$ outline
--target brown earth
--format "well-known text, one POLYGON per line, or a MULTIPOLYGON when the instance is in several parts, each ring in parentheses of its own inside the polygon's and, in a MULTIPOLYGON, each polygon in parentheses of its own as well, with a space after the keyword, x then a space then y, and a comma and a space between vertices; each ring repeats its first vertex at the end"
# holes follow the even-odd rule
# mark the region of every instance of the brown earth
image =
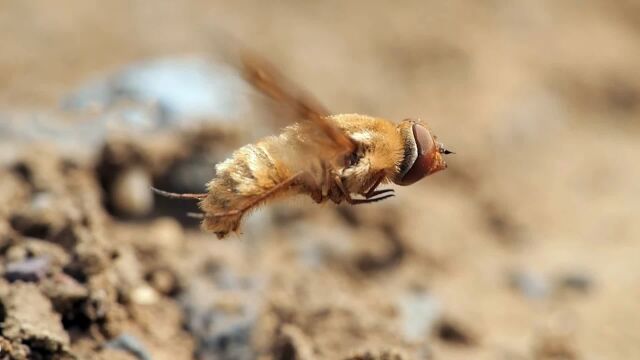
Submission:
POLYGON ((0 263, 3 275, 0 281, 0 355, 5 358, 170 359, 628 359, 640 358, 640 221, 640 6, 635 1, 492 1, 417 1, 239 2, 190 0, 181 2, 115 1, 99 3, 75 0, 45 3, 21 0, 0 0, 0 263), (449 169, 415 185, 397 190, 396 198, 364 207, 318 206, 303 198, 263 208, 250 216, 241 235, 221 242, 197 229, 185 213, 196 209, 183 202, 152 197, 148 185, 196 192, 213 173, 213 165, 238 145, 253 140, 262 118, 253 116, 233 125, 212 119, 205 126, 155 131, 102 128, 99 119, 122 115, 109 106, 81 110, 60 106, 62 101, 97 79, 108 79, 134 62, 216 52, 219 37, 233 36, 265 56, 335 112, 359 112, 395 119, 421 116, 457 155, 449 158, 449 169))

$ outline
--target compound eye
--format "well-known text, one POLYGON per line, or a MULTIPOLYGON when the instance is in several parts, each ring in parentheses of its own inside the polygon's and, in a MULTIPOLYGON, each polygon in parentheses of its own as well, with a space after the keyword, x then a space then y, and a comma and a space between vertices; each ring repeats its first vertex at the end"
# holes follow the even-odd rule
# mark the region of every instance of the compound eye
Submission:
POLYGON ((412 128, 415 144, 417 148, 417 157, 410 169, 401 180, 398 184, 403 185, 409 185, 414 183, 433 172, 435 156, 439 151, 433 138, 433 137, 427 128, 418 124, 414 124, 412 128))

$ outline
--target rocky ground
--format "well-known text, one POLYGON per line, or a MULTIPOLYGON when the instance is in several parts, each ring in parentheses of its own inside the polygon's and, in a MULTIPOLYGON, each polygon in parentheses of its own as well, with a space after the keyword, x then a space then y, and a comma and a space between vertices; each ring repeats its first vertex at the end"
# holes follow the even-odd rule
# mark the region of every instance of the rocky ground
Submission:
POLYGON ((256 1, 224 2, 195 0, 180 2, 113 1, 99 5, 77 0, 44 4, 20 0, 0 1, 0 157, 0 357, 22 359, 582 359, 630 359, 640 357, 640 285, 639 244, 640 154, 640 6, 632 1, 403 2, 333 1, 315 4, 287 1, 267 5, 256 1), (153 197, 149 185, 176 191, 202 191, 216 163, 236 147, 277 129, 278 108, 253 94, 220 59, 220 54, 241 42, 262 54, 335 112, 360 112, 394 119, 421 116, 457 155, 449 159, 449 170, 398 192, 396 198, 364 207, 319 206, 302 197, 254 212, 247 221, 242 235, 223 241, 200 231, 187 213, 196 209, 190 202, 153 197))

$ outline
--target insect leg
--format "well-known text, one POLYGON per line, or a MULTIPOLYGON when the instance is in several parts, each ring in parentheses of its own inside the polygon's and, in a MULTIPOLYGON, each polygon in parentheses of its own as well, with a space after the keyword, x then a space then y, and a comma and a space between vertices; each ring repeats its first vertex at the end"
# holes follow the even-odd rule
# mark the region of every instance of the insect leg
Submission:
POLYGON ((381 189, 383 190, 378 190, 365 194, 365 198, 368 199, 372 198, 379 195, 384 194, 391 193, 388 195, 394 196, 394 189, 381 189))
POLYGON ((352 199, 351 204, 354 205, 365 204, 379 201, 395 196, 395 194, 387 194, 376 198, 362 199, 352 199))
POLYGON ((324 198, 328 197, 330 188, 331 178, 331 172, 327 167, 325 163, 323 161, 322 165, 322 169, 324 176, 323 182, 321 188, 322 186, 322 194, 323 198, 324 198))
POLYGON ((334 176, 334 181, 347 202, 351 205, 353 200, 351 197, 349 192, 347 191, 342 182, 342 180, 339 175, 334 176))
POLYGON ((375 196, 382 194, 391 192, 392 194, 394 191, 394 189, 390 189, 376 190, 376 189, 380 184, 384 178, 384 174, 385 173, 381 172, 376 176, 378 176, 376 180, 373 184, 369 189, 368 191, 362 194, 366 199, 369 199, 375 196))
POLYGON ((241 215, 242 214, 249 209, 279 192, 286 189, 297 180, 305 173, 301 171, 288 178, 288 179, 278 184, 272 188, 258 196, 254 198, 241 208, 227 211, 223 212, 214 213, 206 216, 210 217, 221 217, 241 215))
POLYGON ((162 196, 169 198, 186 199, 195 199, 200 200, 204 198, 209 194, 205 193, 179 193, 169 192, 155 188, 156 187, 151 187, 151 190, 155 193, 162 196))
POLYGON ((387 193, 390 191, 388 190, 394 191, 391 189, 382 190, 376 191, 370 191, 371 195, 365 199, 352 199, 349 193, 344 186, 340 177, 336 175, 335 180, 336 184, 340 190, 343 195, 345 199, 349 204, 354 205, 370 203, 379 201, 395 196, 394 194, 388 194, 380 196, 376 198, 374 196, 387 193))

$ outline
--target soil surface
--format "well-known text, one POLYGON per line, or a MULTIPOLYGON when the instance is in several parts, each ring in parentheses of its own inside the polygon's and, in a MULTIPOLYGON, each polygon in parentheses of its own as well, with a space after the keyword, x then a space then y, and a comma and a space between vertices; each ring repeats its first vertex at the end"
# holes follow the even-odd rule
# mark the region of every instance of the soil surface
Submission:
POLYGON ((78 0, 44 3, 21 0, 0 1, 0 304, 0 359, 359 359, 640 359, 640 201, 640 7, 636 1, 424 1, 234 2, 194 0, 178 2, 112 1, 99 4, 78 0), (154 197, 150 185, 172 191, 201 192, 214 173, 213 164, 226 158, 234 148, 276 131, 288 115, 247 88, 228 65, 226 53, 242 44, 260 53, 336 113, 359 112, 397 120, 420 116, 456 155, 448 157, 449 169, 397 192, 395 198, 363 207, 316 205, 308 198, 297 198, 260 209, 249 216, 240 235, 221 241, 201 231, 187 213, 198 210, 192 202, 154 197))

